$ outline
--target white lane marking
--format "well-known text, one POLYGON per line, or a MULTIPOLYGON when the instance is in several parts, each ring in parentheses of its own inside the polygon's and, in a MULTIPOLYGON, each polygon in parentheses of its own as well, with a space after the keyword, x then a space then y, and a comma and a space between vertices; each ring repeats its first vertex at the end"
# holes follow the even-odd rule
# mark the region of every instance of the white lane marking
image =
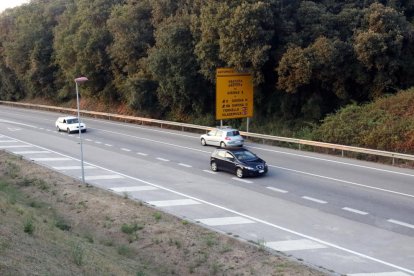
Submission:
POLYGON ((267 187, 267 189, 271 189, 270 190, 282 193, 288 193, 288 191, 272 187, 267 187))
POLYGON ((16 140, 0 140, 0 143, 7 143, 18 142, 16 140))
POLYGON ((121 175, 99 175, 95 176, 87 176, 86 175, 85 180, 101 180, 116 179, 125 178, 121 175))
POLYGON ((284 252, 285 251, 307 250, 312 249, 317 249, 326 248, 326 246, 322 244, 306 239, 301 239, 297 240, 288 240, 284 241, 268 242, 265 243, 265 246, 275 250, 284 252))
POLYGON ((232 177, 232 179, 237 181, 246 183, 251 184, 254 182, 248 180, 242 179, 236 177, 232 177))
POLYGON ((84 140, 91 142, 94 140, 88 138, 84 140))
POLYGON ((140 191, 157 190, 158 188, 151 186, 135 186, 131 187, 114 187, 109 189, 112 190, 116 192, 129 192, 140 191))
POLYGON ((344 180, 324 176, 310 173, 296 170, 272 165, 267 165, 270 167, 278 168, 284 170, 290 171, 311 176, 325 179, 334 181, 348 184, 357 186, 386 192, 405 196, 414 198, 414 195, 408 194, 403 193, 395 191, 366 185, 344 180))
POLYGON ((376 168, 367 166, 354 164, 340 161, 338 161, 327 159, 316 157, 298 154, 285 152, 281 151, 266 149, 258 147, 250 146, 247 147, 270 152, 271 152, 283 154, 295 156, 312 159, 328 162, 357 167, 379 171, 384 172, 402 175, 407 176, 414 177, 414 174, 411 174, 399 172, 383 169, 376 168))
POLYGON ((46 153, 51 153, 47 151, 13 151, 14 154, 31 154, 46 153))
POLYGON ((105 144, 105 146, 112 147, 112 145, 110 144, 105 144))
POLYGON ((148 202, 149 204, 154 205, 158 207, 162 207, 177 206, 188 205, 201 204, 200 202, 192 199, 182 199, 178 200, 170 200, 156 201, 152 201, 148 202))
MULTIPOLYGON (((181 148, 194 151, 210 154, 211 154, 211 151, 206 151, 193 148, 189 147, 182 146, 170 143, 158 141, 156 140, 146 138, 130 135, 122 134, 120 133, 107 130, 99 129, 100 131, 114 134, 119 135, 123 135, 123 136, 132 138, 137 139, 144 140, 165 145, 172 146, 176 148, 181 148)), ((193 136, 192 138, 194 138, 193 136)))
POLYGON ((99 141, 95 141, 96 144, 101 144, 103 143, 99 141))
POLYGON ((121 148, 122 151, 130 152, 132 150, 125 148, 121 148))
POLYGON ((407 274, 402 272, 377 272, 375 273, 361 273, 345 274, 348 276, 411 276, 407 274))
POLYGON ((178 164, 178 165, 189 168, 193 167, 192 166, 187 164, 181 163, 178 164))
POLYGON ((342 208, 343 210, 351 212, 362 215, 366 215, 369 214, 369 213, 355 209, 347 207, 342 208))
POLYGON ((306 196, 302 196, 302 198, 307 200, 322 204, 326 204, 327 202, 322 200, 306 196))
POLYGON ((200 219, 196 219, 196 221, 198 221, 204 224, 211 226, 217 226, 232 225, 243 224, 256 223, 256 222, 240 216, 235 216, 237 217, 226 217, 212 218, 200 219))
POLYGON ((205 172, 211 174, 218 174, 216 172, 209 170, 202 170, 205 172))
POLYGON ((167 162, 170 160, 162 158, 158 157, 155 159, 162 161, 167 162))
MULTIPOLYGON (((145 184, 150 185, 171 193, 191 199, 201 204, 201 203, 218 208, 222 210, 227 211, 234 214, 238 216, 242 216, 249 219, 280 230, 299 236, 303 238, 308 239, 339 250, 358 256, 362 258, 394 268, 403 271, 414 274, 414 270, 408 269, 377 258, 372 257, 354 250, 349 249, 338 245, 291 229, 263 220, 229 208, 183 193, 179 192, 161 185, 152 183, 148 181, 121 173, 115 171, 89 162, 84 162, 87 164, 92 165, 103 170, 113 173, 116 173, 125 177, 145 184)), ((44 147, 38 146, 25 142, 26 143, 31 145, 31 146, 39 148, 50 151, 62 156, 68 156, 63 154, 44 147)), ((73 158, 73 160, 80 161, 80 159, 73 158)), ((22 143, 25 141, 17 140, 22 143)))
POLYGON ((74 159, 63 157, 58 157, 56 158, 30 158, 31 160, 36 161, 42 161, 40 162, 49 161, 53 162, 56 161, 65 161, 72 160, 74 159))
MULTIPOLYGON (((55 166, 57 167, 52 167, 53 169, 58 170, 79 170, 83 168, 80 166, 55 166)), ((84 166, 84 169, 94 169, 97 167, 91 166, 84 166)))
POLYGON ((16 145, 6 146, 0 145, 0 149, 16 148, 25 148, 32 147, 34 146, 28 145, 16 145))
POLYGON ((138 155, 144 156, 148 156, 148 154, 140 152, 137 152, 138 155))
POLYGON ((391 219, 387 220, 388 222, 396 224, 407 227, 414 229, 414 225, 404 222, 403 222, 396 220, 391 219))

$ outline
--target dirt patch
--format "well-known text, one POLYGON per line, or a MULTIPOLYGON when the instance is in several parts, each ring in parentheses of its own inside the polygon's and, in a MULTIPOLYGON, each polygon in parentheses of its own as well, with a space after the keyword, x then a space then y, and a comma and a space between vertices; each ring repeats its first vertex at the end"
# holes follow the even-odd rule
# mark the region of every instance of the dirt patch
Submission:
POLYGON ((141 203, 94 187, 86 187, 73 179, 15 156, 0 151, 0 275, 326 275, 324 272, 304 265, 288 257, 273 255, 266 251, 262 244, 252 244, 240 241, 233 237, 214 232, 152 208, 141 203))

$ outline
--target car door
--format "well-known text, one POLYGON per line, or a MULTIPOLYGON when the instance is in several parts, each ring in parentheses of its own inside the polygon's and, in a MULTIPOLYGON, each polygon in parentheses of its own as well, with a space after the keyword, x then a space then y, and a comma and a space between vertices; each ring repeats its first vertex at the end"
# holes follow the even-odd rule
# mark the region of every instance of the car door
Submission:
POLYGON ((217 130, 214 129, 214 130, 209 131, 206 136, 205 139, 206 139, 206 143, 210 145, 214 145, 215 143, 215 137, 217 130))
POLYGON ((222 166, 224 171, 233 172, 235 171, 235 158, 233 154, 228 151, 225 151, 225 153, 222 166))
POLYGON ((223 134, 223 131, 219 130, 217 130, 217 131, 212 139, 212 141, 213 139, 212 144, 216 146, 220 146, 221 138, 223 134))

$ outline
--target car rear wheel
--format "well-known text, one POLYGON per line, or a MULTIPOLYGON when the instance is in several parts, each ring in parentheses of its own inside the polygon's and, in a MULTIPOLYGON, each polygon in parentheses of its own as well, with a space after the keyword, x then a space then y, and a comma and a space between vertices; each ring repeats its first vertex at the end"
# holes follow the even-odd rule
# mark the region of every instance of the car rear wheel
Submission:
POLYGON ((217 172, 218 170, 217 163, 215 162, 211 162, 211 169, 212 171, 217 172))
POLYGON ((202 146, 206 146, 206 142, 204 138, 201 139, 201 144, 202 146))
POLYGON ((236 176, 240 178, 243 178, 244 174, 243 176, 243 170, 241 168, 237 168, 236 171, 236 176))
POLYGON ((225 148, 226 146, 227 145, 223 142, 221 142, 220 145, 221 148, 225 148))

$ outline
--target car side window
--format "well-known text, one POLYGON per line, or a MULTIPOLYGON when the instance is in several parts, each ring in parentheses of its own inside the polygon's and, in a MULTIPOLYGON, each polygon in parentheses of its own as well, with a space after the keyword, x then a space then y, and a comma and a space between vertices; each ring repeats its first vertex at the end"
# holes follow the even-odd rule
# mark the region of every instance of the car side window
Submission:
POLYGON ((222 131, 218 130, 215 136, 220 137, 222 136, 222 131))
POLYGON ((63 120, 63 123, 66 123, 66 120, 63 120))
POLYGON ((228 152, 225 153, 225 158, 230 159, 234 159, 234 156, 228 152))
POLYGON ((222 158, 225 158, 226 152, 224 151, 218 151, 217 155, 222 158))
POLYGON ((217 131, 218 130, 212 130, 207 134, 210 136, 215 136, 217 131))

